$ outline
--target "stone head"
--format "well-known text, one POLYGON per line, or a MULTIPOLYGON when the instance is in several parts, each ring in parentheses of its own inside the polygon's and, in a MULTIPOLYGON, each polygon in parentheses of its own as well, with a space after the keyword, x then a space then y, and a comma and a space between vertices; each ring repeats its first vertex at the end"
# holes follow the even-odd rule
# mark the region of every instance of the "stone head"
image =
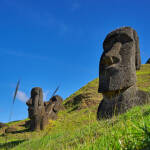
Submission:
POLYGON ((42 88, 38 87, 36 87, 32 89, 31 92, 32 104, 35 105, 37 103, 38 106, 43 105, 43 95, 42 88))
POLYGON ((45 102, 46 108, 46 112, 48 112, 48 113, 53 111, 53 112, 57 113, 59 110, 63 110, 64 108, 63 103, 62 105, 63 101, 62 97, 58 96, 60 95, 56 95, 54 96, 49 100, 47 104, 45 102))
POLYGON ((129 87, 135 84, 136 82, 136 70, 141 68, 140 67, 141 63, 139 45, 139 41, 138 36, 135 30, 129 27, 123 27, 113 31, 107 35, 103 43, 103 47, 104 51, 101 57, 99 67, 99 87, 98 91, 101 93, 110 92, 121 90, 129 87))
POLYGON ((29 114, 29 118, 33 118, 34 115, 38 113, 39 109, 39 108, 44 106, 43 99, 43 93, 41 88, 39 87, 34 87, 36 88, 32 88, 31 92, 31 96, 30 99, 25 103, 27 104, 29 108, 28 109, 29 114))

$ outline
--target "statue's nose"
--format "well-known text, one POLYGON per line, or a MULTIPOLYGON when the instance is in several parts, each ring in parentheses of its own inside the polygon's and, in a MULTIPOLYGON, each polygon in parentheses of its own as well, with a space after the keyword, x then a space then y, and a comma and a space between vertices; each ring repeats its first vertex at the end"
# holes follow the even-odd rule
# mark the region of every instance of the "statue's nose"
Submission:
POLYGON ((104 55, 106 56, 111 57, 115 56, 114 57, 120 54, 119 53, 119 52, 122 45, 120 42, 115 42, 117 43, 113 44, 112 48, 104 55))
POLYGON ((118 43, 115 43, 111 49, 107 52, 105 54, 103 60, 103 64, 108 65, 115 64, 113 63, 118 63, 120 59, 120 53, 119 55, 120 49, 122 44, 120 42, 116 42, 118 43))
POLYGON ((103 64, 105 65, 109 65, 113 64, 113 60, 111 56, 105 56, 103 60, 103 64))

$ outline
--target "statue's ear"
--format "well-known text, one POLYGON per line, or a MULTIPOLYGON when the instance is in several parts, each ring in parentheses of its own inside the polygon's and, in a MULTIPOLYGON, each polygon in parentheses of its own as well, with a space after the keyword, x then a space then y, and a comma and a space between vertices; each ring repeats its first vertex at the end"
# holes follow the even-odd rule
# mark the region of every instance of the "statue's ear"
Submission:
POLYGON ((32 104, 32 98, 31 98, 26 102, 27 106, 31 106, 32 104))
POLYGON ((139 43, 139 38, 136 31, 135 30, 133 31, 135 43, 135 64, 136 70, 140 70, 141 64, 140 50, 139 43))

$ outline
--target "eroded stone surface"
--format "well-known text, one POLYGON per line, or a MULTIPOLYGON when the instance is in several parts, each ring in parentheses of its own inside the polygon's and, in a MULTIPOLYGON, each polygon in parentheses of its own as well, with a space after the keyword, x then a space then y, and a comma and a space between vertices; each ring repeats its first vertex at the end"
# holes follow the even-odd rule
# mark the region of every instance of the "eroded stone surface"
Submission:
POLYGON ((63 100, 60 96, 56 95, 57 96, 53 96, 46 104, 45 102, 45 107, 48 118, 53 120, 57 119, 57 114, 59 111, 64 109, 63 103, 62 105, 63 100))
POLYGON ((99 92, 103 93, 103 92, 120 90, 121 89, 132 86, 136 83, 136 74, 135 70, 140 68, 140 64, 141 66, 140 60, 139 43, 136 43, 139 41, 138 38, 136 31, 129 27, 123 27, 125 28, 120 28, 108 34, 104 41, 103 45, 104 51, 102 55, 100 61, 99 70, 99 92))
POLYGON ((129 27, 122 27, 109 33, 106 37, 103 44, 104 51, 101 57, 99 67, 99 87, 98 92, 103 94, 103 99, 100 104, 98 110, 97 115, 98 119, 103 118, 108 118, 118 114, 126 111, 130 108, 136 105, 144 104, 148 102, 148 97, 147 93, 141 92, 143 93, 137 91, 136 84, 136 70, 139 70, 141 65, 140 51, 139 46, 139 39, 137 34, 136 31, 129 27))

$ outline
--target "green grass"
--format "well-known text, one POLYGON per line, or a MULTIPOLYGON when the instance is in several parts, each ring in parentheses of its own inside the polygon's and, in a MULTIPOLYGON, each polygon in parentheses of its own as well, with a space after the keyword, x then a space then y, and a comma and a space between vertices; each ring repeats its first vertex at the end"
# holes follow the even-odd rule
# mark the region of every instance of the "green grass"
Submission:
MULTIPOLYGON (((58 114, 58 120, 54 121, 49 124, 48 128, 43 131, 37 132, 33 132, 27 131, 24 125, 25 121, 12 122, 8 125, 17 127, 17 133, 4 135, 3 132, 4 129, 0 129, 0 149, 28 150, 149 150, 150 144, 150 105, 141 106, 135 107, 130 110, 124 114, 118 116, 114 116, 112 119, 99 121, 96 120, 96 115, 98 104, 96 103, 91 103, 94 105, 85 105, 87 107, 79 107, 84 105, 87 101, 93 101, 98 99, 99 103, 103 95, 97 93, 98 83, 98 79, 95 79, 80 89, 65 100, 64 104, 68 103, 66 106, 66 110, 62 111, 58 114), (76 97, 79 97, 79 102, 75 104, 76 97), (83 97, 79 95, 87 95, 82 98, 83 97), (77 107, 81 109, 72 109, 77 107)), ((146 91, 150 91, 150 65, 142 65, 141 71, 137 71, 137 86, 141 89, 146 91)))
POLYGON ((36 138, 32 140, 27 141, 13 149, 18 150, 35 149, 46 150, 44 149, 57 150, 61 150, 65 149, 72 150, 95 150, 104 149, 115 150, 126 149, 131 150, 140 149, 138 150, 149 148, 150 144, 150 106, 146 106, 142 107, 136 107, 132 109, 126 113, 119 116, 115 116, 111 119, 107 120, 99 121, 96 120, 96 111, 93 110, 97 109, 94 107, 90 109, 84 109, 78 112, 72 112, 70 115, 66 112, 61 112, 59 115, 59 120, 55 121, 55 126, 49 130, 45 130, 41 136, 36 138))
POLYGON ((140 71, 137 71, 137 85, 139 88, 140 89, 146 91, 150 91, 150 64, 145 64, 144 66, 143 64, 140 71))

